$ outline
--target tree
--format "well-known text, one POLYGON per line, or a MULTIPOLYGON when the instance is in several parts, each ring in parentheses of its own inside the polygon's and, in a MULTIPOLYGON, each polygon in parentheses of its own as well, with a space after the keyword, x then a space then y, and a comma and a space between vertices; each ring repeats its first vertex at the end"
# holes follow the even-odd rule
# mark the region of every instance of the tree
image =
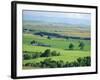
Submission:
POLYGON ((83 51, 85 44, 83 42, 80 42, 79 46, 81 51, 82 49, 83 51))
POLYGON ((66 36, 65 39, 68 40, 69 38, 69 36, 66 36))
POLYGON ((74 46, 71 42, 69 45, 69 49, 72 50, 73 50, 74 46))
POLYGON ((49 36, 46 38, 51 39, 51 37, 49 36))
POLYGON ((60 54, 59 52, 58 54, 55 50, 51 52, 51 56, 59 56, 60 54))
POLYGON ((51 56, 51 54, 50 49, 46 49, 42 55, 40 56, 43 57, 47 57, 51 56))
POLYGON ((30 32, 33 30, 29 29, 30 32))
POLYGON ((31 55, 29 54, 23 54, 23 59, 26 60, 31 59, 31 55))
POLYGON ((40 36, 43 37, 44 36, 41 32, 40 36))
POLYGON ((34 40, 30 42, 32 43, 30 44, 36 43, 36 41, 34 40))

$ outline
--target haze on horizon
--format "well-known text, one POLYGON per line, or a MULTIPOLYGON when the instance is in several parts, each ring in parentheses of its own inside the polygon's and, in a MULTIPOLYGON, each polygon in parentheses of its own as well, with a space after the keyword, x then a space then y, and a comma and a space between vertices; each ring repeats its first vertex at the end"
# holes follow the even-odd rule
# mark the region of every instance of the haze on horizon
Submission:
POLYGON ((46 11, 35 11, 27 10, 23 10, 23 16, 22 14, 23 18, 23 21, 36 21, 48 23, 55 23, 70 24, 74 24, 85 25, 89 25, 90 27, 91 23, 91 14, 87 13, 77 13, 67 12, 69 13, 65 12, 67 13, 63 12, 52 12, 48 11, 50 12, 46 11))

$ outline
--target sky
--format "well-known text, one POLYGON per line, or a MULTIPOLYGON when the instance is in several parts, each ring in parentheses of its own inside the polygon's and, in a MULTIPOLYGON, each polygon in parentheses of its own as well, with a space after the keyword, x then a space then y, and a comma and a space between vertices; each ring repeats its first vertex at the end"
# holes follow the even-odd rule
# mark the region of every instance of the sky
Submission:
POLYGON ((65 12, 52 12, 48 11, 50 12, 44 11, 33 11, 25 10, 24 9, 23 13, 22 17, 23 15, 23 20, 30 21, 40 21, 38 22, 42 21, 41 22, 53 23, 57 23, 70 24, 77 24, 86 25, 90 25, 91 23, 91 14, 87 13, 79 13, 65 12))

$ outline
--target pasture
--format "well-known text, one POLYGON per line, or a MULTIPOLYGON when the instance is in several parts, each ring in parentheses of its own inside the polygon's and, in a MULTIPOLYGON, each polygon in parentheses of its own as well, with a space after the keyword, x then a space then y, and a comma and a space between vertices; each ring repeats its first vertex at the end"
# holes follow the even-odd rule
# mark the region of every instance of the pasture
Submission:
MULTIPOLYGON (((61 54, 60 55, 60 56, 43 57, 35 58, 36 59, 23 60, 23 65, 29 63, 37 63, 49 58, 50 58, 55 61, 63 61, 65 64, 67 60, 69 62, 75 61, 80 57, 86 57, 91 55, 90 52, 90 40, 86 40, 74 39, 68 39, 58 38, 54 38, 48 39, 47 36, 42 37, 38 35, 34 35, 29 33, 24 33, 23 36, 23 52, 31 52, 27 54, 34 54, 35 52, 39 52, 36 54, 43 53, 46 49, 50 49, 51 51, 55 51, 61 54), (37 46, 39 45, 35 46, 31 45, 31 43, 29 43, 33 40, 34 40, 40 43, 47 44, 51 46, 52 47, 37 46), (84 42, 85 44, 85 46, 83 50, 79 50, 81 49, 78 47, 80 41, 84 42), (74 49, 73 50, 69 50, 69 45, 71 42, 74 46, 74 49)), ((24 65, 23 69, 31 69, 33 68, 29 66, 26 68, 24 65)))

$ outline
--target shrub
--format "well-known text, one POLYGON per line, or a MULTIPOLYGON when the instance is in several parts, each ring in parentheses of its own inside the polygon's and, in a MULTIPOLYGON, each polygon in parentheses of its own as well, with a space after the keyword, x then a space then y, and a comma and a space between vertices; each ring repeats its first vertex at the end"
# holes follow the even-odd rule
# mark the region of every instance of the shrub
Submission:
POLYGON ((30 54, 23 54, 23 59, 26 60, 31 59, 32 58, 30 54))
POLYGON ((59 56, 61 54, 56 52, 57 51, 52 51, 51 53, 50 49, 46 49, 41 55, 41 57, 48 57, 55 56, 59 56))
POLYGON ((73 50, 74 46, 71 42, 69 45, 69 49, 72 50, 73 50))
POLYGON ((46 38, 51 39, 51 37, 49 36, 46 38))
POLYGON ((45 59, 42 63, 43 63, 43 68, 45 64, 45 67, 54 68, 58 67, 57 66, 57 65, 56 61, 52 60, 50 59, 52 58, 47 58, 49 59, 45 59))
POLYGON ((80 42, 79 46, 81 51, 82 49, 83 51, 85 44, 83 42, 80 42))
POLYGON ((36 43, 38 43, 34 40, 30 42, 32 43, 30 44, 36 43))
POLYGON ((46 49, 44 52, 44 53, 41 54, 41 57, 49 57, 51 54, 50 49, 46 49))
POLYGON ((37 68, 58 68, 69 67, 73 67, 86 66, 90 66, 91 64, 91 59, 88 55, 88 57, 79 58, 75 61, 70 62, 66 61, 65 64, 62 60, 58 61, 52 60, 51 58, 47 58, 42 61, 38 62, 34 62, 28 63, 23 64, 23 66, 29 66, 37 68))
POLYGON ((31 63, 25 63, 24 66, 31 66, 31 63))
POLYGON ((57 61, 57 67, 63 67, 64 66, 64 62, 61 60, 59 61, 57 61))
POLYGON ((46 49, 43 53, 39 52, 33 52, 23 51, 23 58, 24 60, 33 59, 41 57, 45 57, 58 56, 61 54, 59 53, 55 52, 57 51, 52 51, 51 53, 50 49, 46 49))
POLYGON ((41 53, 33 53, 32 55, 32 59, 37 58, 39 58, 41 55, 41 53))
POLYGON ((64 67, 70 67, 70 63, 67 61, 64 65, 64 67))
POLYGON ((82 58, 78 58, 77 61, 78 65, 79 63, 79 66, 90 66, 91 64, 91 58, 89 57, 86 57, 82 58))
POLYGON ((60 53, 55 52, 57 51, 52 51, 51 54, 53 56, 60 56, 60 53))

